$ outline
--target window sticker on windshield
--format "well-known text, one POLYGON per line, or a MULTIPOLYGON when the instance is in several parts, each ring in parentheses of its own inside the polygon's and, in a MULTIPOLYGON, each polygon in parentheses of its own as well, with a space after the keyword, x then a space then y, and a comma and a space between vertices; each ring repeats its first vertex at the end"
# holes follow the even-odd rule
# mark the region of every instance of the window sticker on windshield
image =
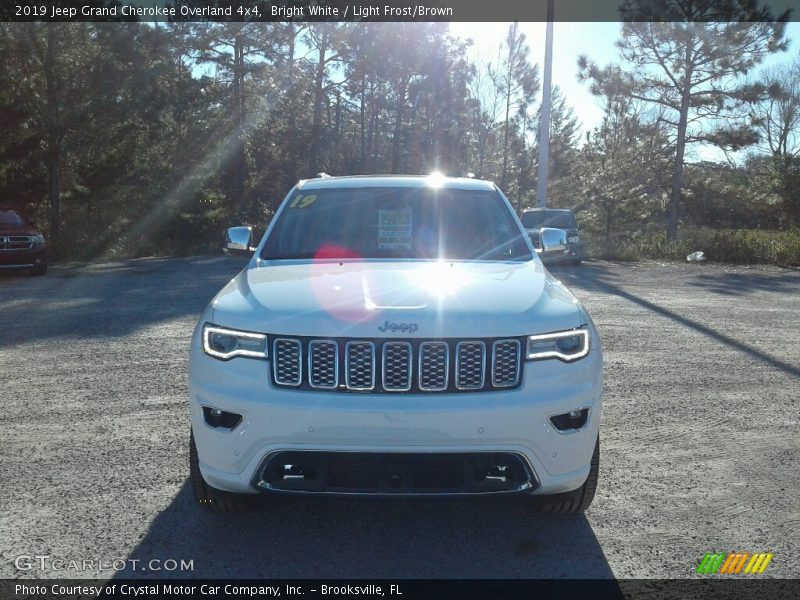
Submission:
POLYGON ((412 212, 410 206, 399 210, 379 210, 378 247, 381 250, 410 249, 412 240, 412 212))
POLYGON ((309 195, 305 196, 299 195, 289 206, 289 208, 305 208, 311 204, 316 200, 317 196, 315 195, 309 195))

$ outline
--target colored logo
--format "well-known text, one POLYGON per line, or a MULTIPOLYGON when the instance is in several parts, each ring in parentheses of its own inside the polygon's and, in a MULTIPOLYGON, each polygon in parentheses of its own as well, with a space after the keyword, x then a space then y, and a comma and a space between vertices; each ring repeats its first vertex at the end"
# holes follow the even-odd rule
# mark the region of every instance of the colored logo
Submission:
POLYGON ((754 575, 763 573, 766 569, 773 557, 773 553, 744 553, 706 553, 696 570, 696 574, 749 574, 754 575))

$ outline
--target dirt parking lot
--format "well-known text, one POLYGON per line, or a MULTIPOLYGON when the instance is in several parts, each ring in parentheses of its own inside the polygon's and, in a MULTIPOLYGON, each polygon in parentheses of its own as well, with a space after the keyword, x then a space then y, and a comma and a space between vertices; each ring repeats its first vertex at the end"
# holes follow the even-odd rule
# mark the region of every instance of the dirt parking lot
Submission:
POLYGON ((616 264, 589 262, 582 267, 553 270, 588 307, 602 333, 606 354, 606 387, 602 431, 601 481, 595 502, 583 518, 560 518, 537 514, 516 499, 439 500, 285 498, 247 514, 217 515, 195 507, 188 483, 187 347, 197 315, 215 292, 242 267, 242 260, 220 258, 150 259, 82 267, 56 267, 44 278, 0 274, 0 426, 3 432, 0 483, 0 577, 114 576, 113 568, 77 572, 18 568, 20 555, 46 555, 63 560, 131 558, 121 576, 386 578, 689 577, 706 551, 774 552, 774 558, 764 576, 800 578, 800 457, 798 423, 800 380, 800 270, 681 264, 616 264), (191 572, 140 571, 151 560, 193 560, 191 572))

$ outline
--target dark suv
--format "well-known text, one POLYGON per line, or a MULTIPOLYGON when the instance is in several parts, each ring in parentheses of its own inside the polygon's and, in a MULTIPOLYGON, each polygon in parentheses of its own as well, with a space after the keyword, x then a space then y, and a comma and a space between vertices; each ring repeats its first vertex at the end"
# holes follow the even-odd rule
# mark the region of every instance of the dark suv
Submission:
POLYGON ((16 209, 0 206, 0 270, 11 269, 29 269, 33 275, 42 275, 46 273, 47 267, 47 258, 44 237, 37 229, 34 223, 16 209))
POLYGON ((521 220, 540 258, 545 262, 569 262, 575 264, 580 264, 583 256, 582 246, 580 240, 577 223, 573 212, 568 209, 534 208, 524 210, 521 216, 521 220), (540 232, 542 228, 555 228, 564 230, 566 234, 566 245, 564 249, 546 253, 541 251, 540 232))

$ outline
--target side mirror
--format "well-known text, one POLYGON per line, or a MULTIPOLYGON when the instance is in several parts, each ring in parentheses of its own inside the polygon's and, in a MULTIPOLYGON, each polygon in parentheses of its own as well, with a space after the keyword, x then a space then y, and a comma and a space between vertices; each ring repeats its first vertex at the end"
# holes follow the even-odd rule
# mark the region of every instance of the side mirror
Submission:
POLYGON ((542 228, 540 236, 542 252, 562 251, 567 249, 567 235, 564 230, 556 228, 542 228))
POLYGON ((253 236, 252 227, 248 226, 240 226, 238 227, 232 227, 227 230, 224 246, 224 250, 228 253, 238 255, 250 255, 256 250, 252 245, 252 240, 253 236))

